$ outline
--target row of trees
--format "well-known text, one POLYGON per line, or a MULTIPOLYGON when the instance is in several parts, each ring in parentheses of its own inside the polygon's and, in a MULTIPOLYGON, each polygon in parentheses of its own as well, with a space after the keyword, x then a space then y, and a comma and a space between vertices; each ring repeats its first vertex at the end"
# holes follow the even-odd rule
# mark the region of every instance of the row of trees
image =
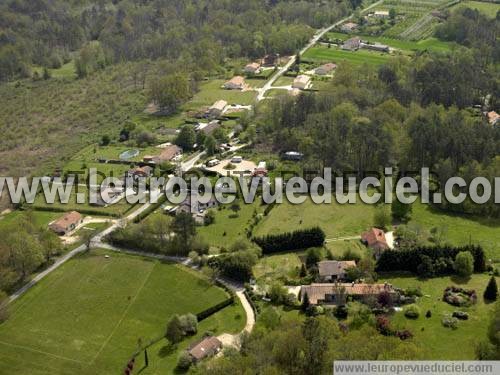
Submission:
POLYGON ((0 231, 0 289, 10 293, 14 288, 21 283, 33 272, 45 264, 49 263, 52 257, 59 254, 62 250, 62 245, 60 239, 49 229, 45 226, 38 225, 30 212, 25 212, 18 216, 10 223, 1 226, 0 231))
POLYGON ((314 227, 313 228, 297 230, 292 232, 288 232, 280 234, 268 235, 254 238, 253 240, 258 246, 262 248, 264 254, 274 253, 274 252, 298 250, 313 247, 319 247, 323 246, 325 239, 325 233, 320 227, 314 227))
POLYGON ((192 216, 188 213, 181 213, 171 218, 165 215, 153 216, 139 223, 131 224, 124 228, 120 228, 109 234, 108 239, 111 243, 121 247, 139 249, 144 251, 172 255, 187 256, 190 251, 195 251, 201 254, 208 253, 208 245, 199 238, 196 233, 196 224, 192 216))
POLYGON ((407 271, 424 276, 433 276, 437 275, 450 274, 455 271, 460 274, 467 276, 474 272, 484 272, 486 268, 486 261, 484 251, 481 246, 466 246, 462 247, 440 246, 432 247, 420 247, 416 248, 384 251, 378 261, 376 269, 379 272, 407 271))

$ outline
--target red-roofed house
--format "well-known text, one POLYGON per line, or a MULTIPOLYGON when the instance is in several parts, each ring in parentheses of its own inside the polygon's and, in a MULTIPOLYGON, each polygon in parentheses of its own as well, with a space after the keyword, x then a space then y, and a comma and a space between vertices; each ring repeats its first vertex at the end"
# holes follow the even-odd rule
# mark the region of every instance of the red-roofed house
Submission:
POLYGON ((65 235, 73 230, 84 221, 81 214, 75 211, 70 212, 66 213, 60 218, 53 222, 49 224, 49 228, 57 234, 60 235, 65 235))
POLYGON ((189 347, 188 352, 195 362, 197 362, 207 357, 213 356, 219 352, 222 348, 222 342, 214 336, 209 336, 194 344, 189 347))
POLYGON ((377 259, 383 251, 389 249, 389 245, 388 245, 384 231, 377 228, 373 228, 368 231, 361 234, 361 238, 363 243, 364 243, 369 247, 374 250, 375 254, 374 254, 377 259))
POLYGON ((487 116, 488 120, 491 125, 496 125, 500 120, 500 116, 497 112, 493 111, 491 111, 487 113, 487 116))

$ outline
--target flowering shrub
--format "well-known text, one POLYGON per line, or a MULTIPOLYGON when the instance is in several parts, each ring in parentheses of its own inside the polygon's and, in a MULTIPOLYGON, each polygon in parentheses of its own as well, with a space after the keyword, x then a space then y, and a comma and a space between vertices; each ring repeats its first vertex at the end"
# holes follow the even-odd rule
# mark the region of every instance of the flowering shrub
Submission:
POLYGON ((477 296, 475 290, 468 290, 454 286, 450 286, 445 289, 443 296, 443 301, 444 301, 454 306, 469 306, 477 302, 477 296))
POLYGON ((413 334, 408 330, 398 330, 400 331, 396 331, 395 336, 401 339, 402 340, 406 340, 413 337, 413 334))

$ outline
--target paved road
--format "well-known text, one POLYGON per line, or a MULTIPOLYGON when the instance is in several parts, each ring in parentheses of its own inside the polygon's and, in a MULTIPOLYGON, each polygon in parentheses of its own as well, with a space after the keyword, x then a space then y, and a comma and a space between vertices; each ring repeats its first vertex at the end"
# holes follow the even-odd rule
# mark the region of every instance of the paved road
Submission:
MULTIPOLYGON (((292 56, 285 66, 281 67, 275 75, 271 77, 269 81, 261 88, 258 90, 257 101, 262 101, 265 97, 265 93, 272 88, 272 86, 276 80, 280 77, 294 64, 296 60, 296 56, 292 56)), ((298 53, 302 56, 306 51, 312 47, 327 33, 337 26, 347 21, 352 15, 352 14, 346 17, 324 29, 322 29, 317 33, 316 33, 306 46, 298 53)), ((380 4, 384 0, 380 0, 361 10, 364 12, 380 4)))

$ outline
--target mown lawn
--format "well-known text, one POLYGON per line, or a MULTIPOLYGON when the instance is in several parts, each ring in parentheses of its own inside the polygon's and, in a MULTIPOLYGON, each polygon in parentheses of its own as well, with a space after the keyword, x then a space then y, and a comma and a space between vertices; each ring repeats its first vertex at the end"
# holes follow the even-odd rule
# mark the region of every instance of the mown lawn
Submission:
POLYGON ((475 359, 475 347, 478 341, 486 339, 488 324, 493 305, 484 303, 482 295, 489 279, 488 275, 473 275, 468 281, 463 281, 450 277, 443 277, 424 280, 419 280, 413 277, 380 277, 379 282, 388 282, 399 288, 420 287, 424 295, 417 303, 421 310, 421 315, 417 320, 406 319, 403 312, 397 312, 391 317, 394 327, 400 329, 408 329, 414 334, 414 339, 422 348, 425 359, 444 360, 470 360, 475 359), (476 290, 478 297, 478 303, 468 308, 457 308, 442 301, 443 292, 446 286, 456 285, 463 288, 476 290), (469 315, 469 320, 459 321, 457 330, 443 327, 441 323, 444 314, 450 314, 457 310, 466 311, 469 315), (431 310, 432 318, 425 318, 427 310, 431 310))
POLYGON ((229 248, 237 239, 247 239, 245 230, 251 222, 254 211, 262 212, 263 208, 261 206, 259 201, 250 204, 245 204, 244 202, 240 202, 240 212, 239 210, 236 217, 232 217, 235 213, 227 206, 221 206, 221 209, 213 209, 215 216, 215 222, 207 226, 201 226, 197 230, 201 237, 208 242, 210 246, 229 248))
POLYGON ((239 90, 226 90, 222 88, 225 80, 214 79, 200 84, 200 91, 195 94, 191 101, 184 105, 184 109, 199 109, 204 106, 209 106, 218 100, 224 100, 231 104, 249 105, 254 103, 256 95, 256 91, 248 91, 242 92, 239 90))
POLYGON ((324 230, 327 238, 332 238, 353 236, 357 236, 372 226, 373 222, 373 218, 374 206, 364 204, 358 200, 358 204, 350 204, 340 205, 333 200, 331 204, 316 204, 309 198, 302 204, 294 205, 285 200, 282 204, 276 204, 268 216, 264 217, 257 227, 255 235, 262 235, 278 233, 319 226, 324 230))
POLYGON ((333 62, 337 64, 341 64, 344 62, 350 63, 354 65, 358 65, 367 64, 376 66, 384 64, 387 60, 391 58, 391 54, 371 51, 361 49, 357 51, 346 51, 333 47, 329 48, 325 46, 315 46, 308 50, 303 56, 303 60, 315 62, 333 62))
MULTIPOLYGON (((140 339, 144 342, 162 336, 169 317, 176 313, 199 312, 227 298, 227 293, 221 289, 210 285, 196 273, 180 266, 102 250, 92 250, 90 254, 82 255, 69 261, 12 304, 10 318, 0 326, 0 361, 2 365, 2 373, 37 374, 115 374, 120 372, 136 349, 140 339), (104 254, 109 254, 111 258, 105 259, 104 254)), ((245 324, 245 315, 235 307, 228 311, 226 319, 215 316, 201 325, 200 330, 208 329, 217 325, 219 333, 227 330, 236 331, 245 324)))

